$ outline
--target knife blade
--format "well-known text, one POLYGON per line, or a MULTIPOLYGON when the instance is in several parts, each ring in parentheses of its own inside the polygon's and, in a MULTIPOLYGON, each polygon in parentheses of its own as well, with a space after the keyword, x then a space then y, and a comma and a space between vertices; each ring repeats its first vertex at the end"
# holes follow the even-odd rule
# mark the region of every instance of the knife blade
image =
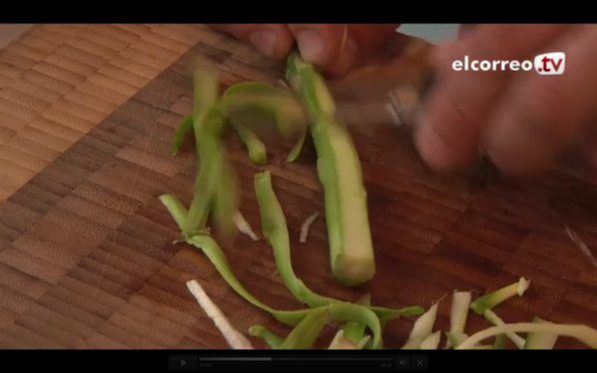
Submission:
MULTIPOLYGON (((361 78, 347 82, 330 82, 328 86, 336 104, 335 118, 338 122, 348 126, 369 130, 378 126, 388 125, 393 126, 413 126, 416 122, 416 118, 434 82, 434 76, 431 72, 423 76, 392 78, 361 78)), ((258 120, 252 120, 245 118, 246 124, 253 130, 262 133, 277 129, 270 123, 263 123, 258 120)), ((280 93, 258 93, 252 99, 264 99, 273 98, 280 93)), ((291 123, 294 130, 298 133, 310 123, 291 123)), ((227 109, 233 112, 238 108, 242 108, 242 100, 239 106, 231 105, 227 109)))
POLYGON ((338 121, 350 126, 373 126, 389 124, 396 126, 413 126, 427 96, 433 85, 434 79, 433 75, 428 75, 423 80, 406 82, 388 81, 378 82, 369 80, 357 81, 342 85, 343 90, 335 94, 335 99, 337 110, 336 117, 338 121), (362 92, 355 98, 345 98, 347 92, 362 92))
MULTIPOLYGON (((367 84, 367 89, 361 89, 361 92, 367 92, 363 98, 349 99, 340 96, 336 98, 336 117, 338 121, 350 126, 373 126, 389 124, 397 126, 413 126, 433 83, 433 79, 429 78, 421 82, 412 82, 393 84, 389 85, 385 82, 373 88, 370 81, 349 83, 356 89, 367 84), (373 93, 372 89, 378 91, 373 93)), ((349 87, 344 84, 344 88, 349 87)))

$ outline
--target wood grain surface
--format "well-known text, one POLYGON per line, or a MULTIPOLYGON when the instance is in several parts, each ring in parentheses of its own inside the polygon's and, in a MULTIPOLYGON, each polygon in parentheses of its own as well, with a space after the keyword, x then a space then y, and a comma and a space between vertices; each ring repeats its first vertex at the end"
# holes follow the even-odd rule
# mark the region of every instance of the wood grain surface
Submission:
MULTIPOLYGON (((0 348, 136 348, 226 348, 224 340, 187 291, 185 281, 196 278, 240 330, 261 322, 279 333, 289 330, 242 300, 227 286, 203 254, 187 246, 172 244, 179 231, 156 197, 168 191, 190 202, 195 160, 189 149, 176 158, 167 155, 176 125, 191 111, 192 92, 187 69, 194 56, 206 56, 219 66, 226 86, 245 80, 278 80, 281 66, 260 56, 250 47, 198 25, 134 25, 38 25, 0 53, 0 308, 0 348)), ((343 289, 331 278, 324 218, 315 221, 307 244, 297 243, 301 222, 315 211, 323 212, 322 193, 315 174, 314 152, 310 144, 296 164, 284 163, 288 148, 276 146, 269 147, 269 169, 291 231, 293 262, 297 273, 313 291, 352 300, 369 291, 374 304, 393 307, 430 304, 457 289, 480 293, 513 283, 520 275, 532 279, 531 288, 524 297, 513 299, 495 310, 506 322, 525 321, 537 316, 558 322, 597 324, 597 272, 565 234, 565 225, 572 227, 592 249, 597 243, 597 189, 594 177, 579 170, 552 170, 540 179, 515 182, 479 173, 465 177, 441 177, 428 171, 410 144, 408 136, 381 128, 375 135, 355 134, 369 196, 370 217, 378 271, 375 281, 360 289, 343 289)), ((233 244, 222 246, 237 276, 250 292, 276 309, 299 309, 279 279, 268 244, 239 236, 233 244)), ((242 183, 242 211, 255 230, 261 230, 251 178, 259 168, 251 164, 242 143, 233 134, 228 143, 242 183)), ((414 320, 406 318, 389 323, 384 341, 388 348, 398 348, 405 340, 414 320)), ((437 327, 447 328, 449 321, 449 299, 441 303, 437 327)), ((481 318, 471 316, 469 333, 488 326, 481 318)), ((574 341, 561 339, 558 348, 580 348, 574 341)))

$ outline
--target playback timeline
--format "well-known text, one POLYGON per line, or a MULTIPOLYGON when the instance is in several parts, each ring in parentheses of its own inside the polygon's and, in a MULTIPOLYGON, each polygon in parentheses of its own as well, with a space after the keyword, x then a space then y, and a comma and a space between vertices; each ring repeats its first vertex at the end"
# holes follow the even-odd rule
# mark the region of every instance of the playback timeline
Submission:
POLYGON ((419 354, 405 355, 407 354, 393 355, 364 356, 352 355, 280 355, 276 354, 256 356, 233 356, 197 354, 190 354, 186 355, 170 355, 168 364, 169 372, 233 372, 251 370, 262 372, 299 371, 317 370, 351 372, 388 372, 392 371, 396 372, 424 372, 429 370, 429 355, 419 354))

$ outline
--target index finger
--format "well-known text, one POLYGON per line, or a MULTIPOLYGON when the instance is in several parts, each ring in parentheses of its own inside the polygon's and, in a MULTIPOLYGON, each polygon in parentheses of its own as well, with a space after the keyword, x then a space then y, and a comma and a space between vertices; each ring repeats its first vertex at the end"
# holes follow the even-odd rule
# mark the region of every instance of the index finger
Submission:
POLYGON ((454 60, 463 60, 466 55, 469 61, 519 61, 539 49, 571 25, 552 24, 546 25, 535 24, 495 25, 487 24, 478 26, 475 30, 463 35, 462 39, 453 45, 439 48, 437 55, 440 72, 436 88, 431 94, 425 109, 426 117, 422 118, 415 134, 415 142, 422 157, 431 167, 442 170, 451 170, 464 167, 478 157, 478 149, 485 121, 491 114, 494 104, 500 96, 503 90, 509 83, 512 72, 502 64, 496 65, 496 71, 457 71, 451 68, 454 60))
POLYGON ((268 56, 276 58, 284 58, 290 51, 293 45, 294 40, 286 24, 207 24, 213 28, 228 33, 241 40, 249 42, 259 49, 263 53, 268 56))

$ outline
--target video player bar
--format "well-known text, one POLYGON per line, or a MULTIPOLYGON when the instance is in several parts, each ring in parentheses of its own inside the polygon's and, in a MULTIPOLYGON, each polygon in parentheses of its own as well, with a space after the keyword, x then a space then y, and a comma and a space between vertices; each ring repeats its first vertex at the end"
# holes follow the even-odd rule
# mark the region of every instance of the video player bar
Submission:
POLYGON ((169 370, 173 372, 235 372, 241 370, 254 370, 262 372, 273 372, 288 371, 292 372, 317 371, 324 369, 328 371, 357 372, 377 372, 404 371, 423 372, 429 370, 429 355, 391 355, 369 356, 317 356, 272 356, 215 356, 190 354, 188 355, 171 355, 169 359, 169 370))

